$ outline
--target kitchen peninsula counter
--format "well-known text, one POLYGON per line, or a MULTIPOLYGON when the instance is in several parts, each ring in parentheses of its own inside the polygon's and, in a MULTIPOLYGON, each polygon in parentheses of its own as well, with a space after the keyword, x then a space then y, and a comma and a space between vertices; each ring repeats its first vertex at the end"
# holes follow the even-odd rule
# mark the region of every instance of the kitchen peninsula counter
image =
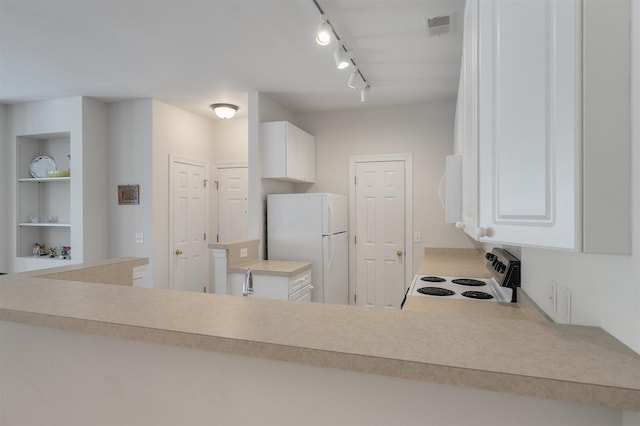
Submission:
MULTIPOLYGON (((507 319, 485 318, 470 318, 466 316, 280 301, 71 281, 42 277, 40 272, 0 276, 0 320, 206 350, 366 373, 512 393, 615 408, 640 410, 640 356, 599 328, 507 319)), ((82 271, 83 264, 65 267, 82 271)))

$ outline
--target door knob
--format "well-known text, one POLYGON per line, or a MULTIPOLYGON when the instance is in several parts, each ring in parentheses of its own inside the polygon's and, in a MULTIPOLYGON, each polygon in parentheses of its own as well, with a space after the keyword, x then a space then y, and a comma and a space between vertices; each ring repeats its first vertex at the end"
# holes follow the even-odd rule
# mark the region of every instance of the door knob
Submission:
POLYGON ((397 252, 397 256, 401 256, 403 255, 403 251, 399 250, 397 252))
POLYGON ((178 249, 176 249, 175 254, 177 255, 181 255, 183 253, 182 250, 178 249))

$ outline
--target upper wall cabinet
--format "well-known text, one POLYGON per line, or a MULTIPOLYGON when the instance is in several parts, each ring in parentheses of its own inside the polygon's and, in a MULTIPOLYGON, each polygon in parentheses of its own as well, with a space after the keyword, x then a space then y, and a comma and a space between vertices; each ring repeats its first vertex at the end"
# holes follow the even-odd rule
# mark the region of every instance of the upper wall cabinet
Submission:
POLYGON ((629 29, 629 6, 627 2, 584 1, 538 0, 472 0, 467 2, 465 21, 465 45, 461 83, 462 93, 458 99, 456 132, 465 160, 463 221, 465 231, 474 238, 486 243, 499 243, 612 253, 629 253, 630 244, 629 29), (604 13, 608 22, 621 22, 613 30, 598 24, 604 13))
POLYGON ((262 149, 262 178, 278 179, 292 182, 313 183, 315 179, 315 142, 314 137, 288 122, 284 121, 260 123, 260 137, 262 149))

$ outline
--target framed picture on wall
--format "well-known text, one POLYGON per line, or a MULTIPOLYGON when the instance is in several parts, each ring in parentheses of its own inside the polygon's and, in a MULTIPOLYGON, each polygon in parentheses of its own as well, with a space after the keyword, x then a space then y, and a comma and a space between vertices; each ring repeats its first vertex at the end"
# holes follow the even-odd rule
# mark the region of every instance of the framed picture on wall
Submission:
POLYGON ((119 205, 139 205, 139 185, 118 185, 118 201, 119 205))

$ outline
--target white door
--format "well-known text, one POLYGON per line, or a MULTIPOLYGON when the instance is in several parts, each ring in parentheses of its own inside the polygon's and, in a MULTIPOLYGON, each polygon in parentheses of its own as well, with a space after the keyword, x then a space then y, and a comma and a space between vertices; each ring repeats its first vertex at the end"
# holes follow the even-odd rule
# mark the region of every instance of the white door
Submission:
POLYGON ((170 248, 171 281, 170 288, 176 290, 199 291, 205 291, 208 284, 208 257, 205 233, 206 227, 207 208, 205 190, 205 181, 208 174, 207 165, 192 163, 187 160, 171 160, 172 195, 171 193, 172 206, 170 212, 171 240, 172 244, 170 248))
POLYGON ((357 305, 374 307, 399 308, 405 292, 405 165, 404 161, 356 162, 355 173, 355 301, 357 305))
POLYGON ((248 238, 248 203, 247 199, 248 191, 248 168, 244 167, 236 168, 222 168, 218 170, 218 241, 234 241, 248 238))

